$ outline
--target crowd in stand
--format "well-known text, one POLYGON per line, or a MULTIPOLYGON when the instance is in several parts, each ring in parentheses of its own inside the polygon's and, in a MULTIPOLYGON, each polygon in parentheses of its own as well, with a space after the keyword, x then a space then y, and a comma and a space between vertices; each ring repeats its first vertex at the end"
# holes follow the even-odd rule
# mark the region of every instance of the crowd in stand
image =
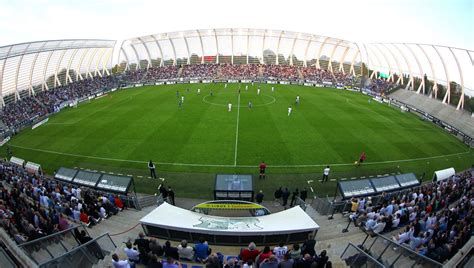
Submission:
POLYGON ((316 268, 333 267, 324 249, 318 255, 315 250, 316 240, 311 236, 302 244, 294 244, 289 247, 282 243, 275 247, 265 246, 261 249, 258 249, 255 243, 251 242, 247 248, 242 248, 239 255, 225 257, 219 252, 213 252, 208 243, 204 238, 200 238, 194 246, 190 246, 186 240, 182 240, 177 246, 173 246, 171 242, 167 241, 162 245, 155 239, 149 239, 145 238, 144 234, 140 233, 138 238, 134 242, 128 241, 124 250, 127 259, 121 259, 117 253, 112 256, 114 267, 118 268, 123 267, 132 267, 139 263, 151 268, 181 268, 181 261, 192 262, 192 261, 204 264, 206 268, 238 268, 236 267, 249 268, 316 268))
MULTIPOLYGON (((284 65, 271 65, 249 64, 236 65, 226 64, 198 64, 194 65, 171 66, 144 68, 136 70, 129 70, 123 74, 87 79, 48 90, 42 91, 33 96, 27 97, 8 104, 2 108, 1 118, 8 128, 17 128, 38 118, 59 110, 59 105, 64 102, 76 100, 90 95, 98 91, 119 86, 119 81, 134 83, 152 82, 167 79, 193 78, 243 79, 265 79, 304 80, 315 81, 319 83, 330 83, 335 86, 353 86, 355 79, 352 75, 341 72, 332 72, 314 67, 303 67, 284 65)), ((383 79, 374 79, 368 89, 377 93, 385 93, 393 84, 383 79)))
POLYGON ((372 91, 380 94, 385 93, 393 86, 393 82, 392 84, 387 78, 387 80, 379 78, 375 79, 373 79, 369 88, 372 91))
POLYGON ((295 80, 299 79, 298 70, 299 69, 295 66, 283 65, 264 65, 263 72, 264 79, 265 78, 271 78, 282 79, 295 80))
POLYGON ((370 233, 379 234, 396 230, 400 230, 399 234, 394 235, 392 239, 399 244, 405 244, 413 250, 423 255, 442 263, 453 256, 471 237, 474 212, 474 179, 469 171, 453 176, 451 179, 421 186, 419 190, 413 191, 402 196, 392 195, 384 193, 379 201, 373 204, 370 198, 352 199, 352 203, 350 219, 370 233))
POLYGON ((327 70, 317 68, 313 66, 305 68, 301 68, 301 72, 305 80, 315 81, 319 83, 328 82, 332 82, 333 78, 331 72, 327 70))
POLYGON ((260 74, 260 69, 262 65, 258 64, 244 64, 238 65, 226 64, 222 64, 221 66, 220 64, 219 74, 219 78, 236 79, 256 79, 260 74))
POLYGON ((17 127, 21 125, 29 122, 33 119, 45 115, 47 112, 47 108, 39 103, 35 97, 29 96, 16 102, 13 102, 7 105, 2 108, 2 114, 1 118, 4 123, 9 127, 17 127))
POLYGON ((43 91, 36 95, 37 100, 41 103, 47 107, 49 113, 54 112, 56 107, 62 103, 68 101, 82 98, 90 95, 101 90, 116 87, 118 86, 118 79, 113 76, 108 76, 104 77, 96 77, 93 79, 87 79, 77 82, 55 88, 47 91, 43 91))
MULTIPOLYGON (((152 67, 147 70, 145 75, 141 81, 144 82, 151 82, 159 80, 170 79, 174 79, 178 77, 178 67, 176 66, 168 65, 170 66, 158 67, 152 67)), ((125 79, 123 80, 127 81, 129 80, 125 79)))
POLYGON ((202 78, 200 79, 207 78, 215 78, 217 77, 217 73, 219 66, 218 64, 197 64, 193 65, 185 65, 182 67, 182 71, 180 77, 189 78, 202 78))
POLYGON ((1 226, 19 243, 36 239, 69 228, 73 222, 81 222, 86 225, 91 226, 96 224, 123 209, 124 205, 119 196, 97 192, 91 190, 64 184, 44 177, 30 174, 17 165, 4 162, 0 162, 0 180, 1 184, 0 193, 0 214, 1 226))
POLYGON ((15 102, 10 103, 3 107, 1 117, 2 121, 10 128, 16 128, 37 118, 39 118, 58 109, 58 105, 64 102, 81 98, 103 89, 107 88, 118 87, 118 82, 117 78, 113 76, 99 77, 98 76, 93 79, 85 79, 81 81, 62 86, 49 90, 38 92, 33 96, 29 96, 21 99, 15 102))

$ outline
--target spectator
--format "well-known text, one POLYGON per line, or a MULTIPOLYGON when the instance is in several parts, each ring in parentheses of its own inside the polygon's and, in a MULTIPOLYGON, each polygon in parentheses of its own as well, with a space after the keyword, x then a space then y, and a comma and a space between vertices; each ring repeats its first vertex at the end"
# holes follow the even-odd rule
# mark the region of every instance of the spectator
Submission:
POLYGON ((278 268, 293 268, 294 264, 294 260, 291 258, 289 253, 287 252, 284 256, 282 261, 279 263, 278 268))
POLYGON ((264 195, 262 190, 260 190, 258 194, 257 194, 255 198, 257 203, 260 204, 263 202, 264 195))
POLYGON ((189 243, 185 240, 182 240, 180 245, 178 245, 178 249, 179 259, 181 260, 192 261, 194 258, 194 249, 187 244, 189 243))
POLYGON ((150 258, 150 262, 149 260, 147 268, 162 268, 163 266, 162 264, 158 259, 157 255, 153 254, 151 254, 150 258))
POLYGON ((129 260, 130 261, 134 263, 139 263, 140 259, 139 252, 134 248, 132 248, 132 244, 131 242, 127 242, 126 245, 126 249, 125 247, 124 251, 127 256, 129 260))
POLYGON ((143 248, 146 253, 147 251, 147 254, 150 250, 150 242, 149 240, 145 238, 145 236, 143 232, 140 232, 139 235, 140 236, 136 239, 135 240, 133 245, 135 245, 139 248, 137 249, 143 248))
POLYGON ((112 256, 112 263, 114 267, 115 268, 129 268, 131 267, 128 261, 129 260, 123 260, 119 259, 118 255, 114 253, 112 256))
POLYGON ((196 261, 201 262, 205 262, 210 252, 210 249, 208 245, 207 240, 206 242, 202 236, 201 238, 200 236, 199 241, 195 246, 195 253, 196 261))
POLYGON ((151 240, 150 238, 150 243, 149 247, 152 254, 158 256, 158 257, 162 257, 164 253, 163 249, 160 245, 157 240, 152 238, 151 240))
POLYGON ((273 253, 278 260, 278 261, 282 261, 284 257, 288 251, 288 247, 284 245, 284 243, 280 241, 278 246, 273 249, 273 253))
POLYGON ((166 257, 170 257, 174 259, 172 260, 177 260, 179 259, 178 248, 176 247, 172 247, 170 241, 166 241, 164 247, 163 246, 164 256, 166 257))
POLYGON ((316 240, 315 240, 313 235, 309 233, 308 238, 303 244, 301 248, 301 254, 303 255, 308 254, 311 256, 315 256, 316 254, 315 250, 316 240))
POLYGON ((260 268, 278 268, 278 262, 277 258, 274 255, 270 255, 270 256, 262 261, 260 265, 260 268))
POLYGON ((251 260, 253 264, 254 261, 255 262, 256 257, 260 254, 260 252, 257 248, 256 250, 256 246, 254 242, 251 242, 248 247, 247 249, 243 249, 240 254, 240 259, 245 263, 249 261, 247 260, 251 260))
POLYGON ((300 248, 298 244, 294 244, 292 249, 289 252, 291 258, 296 261, 297 260, 301 258, 301 252, 300 248))
POLYGON ((261 266, 260 265, 264 260, 268 258, 272 255, 273 255, 271 250, 269 246, 265 246, 262 252, 257 256, 256 260, 257 266, 261 266))

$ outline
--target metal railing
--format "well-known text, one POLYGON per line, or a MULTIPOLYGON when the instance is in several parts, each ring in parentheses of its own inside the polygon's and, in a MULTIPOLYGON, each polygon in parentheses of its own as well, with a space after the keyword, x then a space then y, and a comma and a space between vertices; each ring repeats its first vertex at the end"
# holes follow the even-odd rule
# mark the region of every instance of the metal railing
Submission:
POLYGON ((20 244, 19 246, 36 264, 40 265, 43 263, 69 252, 80 245, 80 241, 77 239, 76 234, 84 230, 88 236, 87 229, 82 225, 78 225, 67 229, 60 232, 55 233, 27 242, 20 244))
POLYGON ((347 246, 340 257, 344 261, 347 266, 352 267, 385 267, 384 265, 374 258, 369 254, 368 254, 360 248, 349 242, 347 246))
POLYGON ((372 236, 368 234, 367 235, 360 247, 370 254, 373 257, 382 263, 386 266, 391 267, 443 267, 443 264, 418 253, 405 245, 397 243, 391 239, 379 234, 372 236))
POLYGON ((96 264, 106 256, 113 252, 116 248, 115 244, 108 233, 106 233, 92 240, 77 247, 72 250, 41 264, 40 267, 43 268, 53 268, 59 267, 78 268, 91 267, 96 264))

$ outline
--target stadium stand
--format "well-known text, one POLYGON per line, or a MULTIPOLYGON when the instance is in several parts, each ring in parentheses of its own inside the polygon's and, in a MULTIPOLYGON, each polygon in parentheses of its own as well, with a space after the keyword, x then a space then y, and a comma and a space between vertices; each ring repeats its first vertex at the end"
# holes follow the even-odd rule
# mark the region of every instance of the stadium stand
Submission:
POLYGON ((368 251, 379 258, 384 255, 384 265, 393 265, 399 253, 388 254, 391 252, 382 251, 380 246, 372 246, 377 242, 390 240, 381 234, 392 236, 393 251, 397 251, 399 244, 412 255, 415 253, 429 258, 438 263, 442 263, 453 257, 471 238, 471 231, 472 213, 474 212, 472 200, 474 179, 470 170, 458 174, 447 180, 437 183, 430 183, 398 196, 398 192, 382 194, 378 199, 366 198, 354 198, 350 201, 352 213, 348 216, 350 220, 368 234, 362 245, 368 251))
POLYGON ((402 90, 397 90, 390 94, 389 97, 417 108, 418 109, 443 121, 447 122, 458 129, 465 133, 471 137, 474 137, 474 121, 471 116, 471 114, 465 111, 461 110, 456 110, 456 108, 449 105, 445 105, 438 101, 434 99, 418 94, 414 91, 402 90))

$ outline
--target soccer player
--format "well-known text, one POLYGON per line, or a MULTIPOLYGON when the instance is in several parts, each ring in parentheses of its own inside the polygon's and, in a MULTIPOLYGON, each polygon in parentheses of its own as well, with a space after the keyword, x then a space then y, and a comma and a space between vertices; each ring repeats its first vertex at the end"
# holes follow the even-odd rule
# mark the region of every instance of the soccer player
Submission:
POLYGON ((225 88, 227 88, 227 82, 224 87, 225 88))
POLYGON ((328 178, 330 170, 329 164, 323 171, 323 175, 322 182, 327 182, 328 180, 328 178))
POLYGON ((213 90, 211 88, 210 93, 211 98, 213 95, 213 90))
POLYGON ((260 95, 260 88, 258 88, 257 91, 257 95, 260 95))
POLYGON ((259 166, 259 171, 260 169, 259 175, 259 179, 265 179, 265 171, 267 166, 266 165, 264 161, 262 161, 259 166))
POLYGON ((199 96, 201 91, 199 87, 197 90, 197 93, 199 96))
POLYGON ((181 96, 181 101, 183 105, 184 103, 184 96, 181 96))
POLYGON ((245 89, 247 92, 248 88, 248 85, 246 85, 245 89))
POLYGON ((252 80, 252 86, 254 86, 254 82, 252 80))
POLYGON ((272 92, 274 92, 274 87, 272 85, 272 92))
POLYGON ((366 157, 365 151, 363 151, 360 156, 359 159, 358 164, 357 162, 357 166, 359 166, 365 161, 366 157))
POLYGON ((252 104, 251 100, 250 102, 249 100, 248 105, 249 110, 251 110, 253 105, 252 104))
POLYGON ((296 96, 295 105, 299 105, 300 100, 300 96, 298 95, 296 96))
POLYGON ((157 179, 156 178, 156 173, 155 168, 156 168, 154 163, 153 163, 151 159, 148 164, 148 167, 150 171, 150 177, 157 179))
POLYGON ((230 101, 228 104, 228 112, 231 112, 232 107, 232 103, 230 101))
POLYGON ((182 108, 182 101, 180 100, 178 100, 178 108, 182 108))
POLYGON ((288 109, 288 115, 289 117, 292 111, 292 106, 289 106, 288 109))
POLYGON ((179 91, 177 89, 176 94, 177 98, 179 98, 179 91))

